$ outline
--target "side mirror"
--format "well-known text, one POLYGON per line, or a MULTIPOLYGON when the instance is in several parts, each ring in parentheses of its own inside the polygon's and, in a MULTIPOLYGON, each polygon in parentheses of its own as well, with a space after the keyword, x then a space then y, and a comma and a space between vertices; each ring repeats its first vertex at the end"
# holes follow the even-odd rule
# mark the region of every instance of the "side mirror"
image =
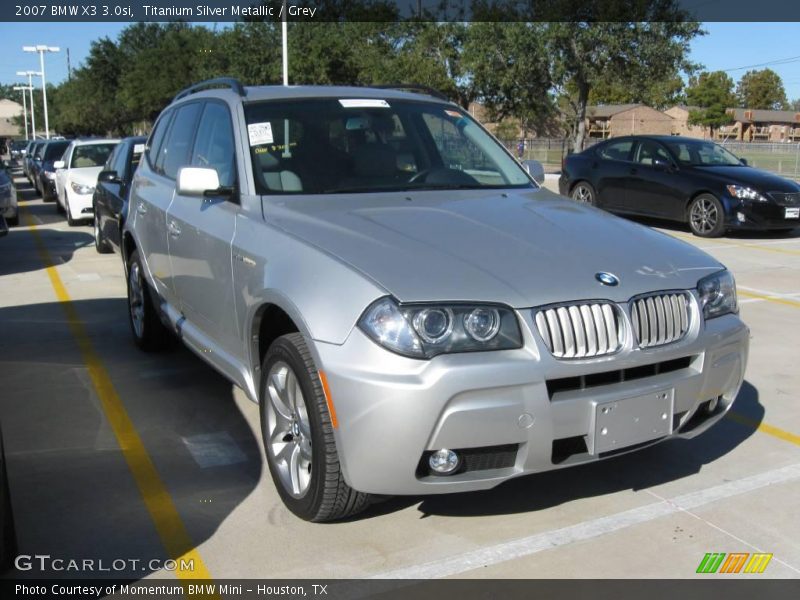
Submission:
POLYGON ((545 179, 544 168, 542 164, 538 161, 534 160, 524 160, 521 164, 536 182, 543 185, 545 179))
POLYGON ((219 176, 216 170, 212 168, 186 167, 179 168, 177 179, 177 193, 181 195, 192 196, 202 196, 209 192, 219 190, 220 186, 219 176))
POLYGON ((748 162, 747 159, 743 158, 740 158, 739 160, 742 165, 747 166, 748 166, 748 162))
POLYGON ((62 160, 58 160, 60 161, 55 161, 53 165, 56 170, 64 169, 65 167, 65 162, 62 160))
POLYGON ((120 183, 120 180, 116 171, 112 170, 106 170, 101 172, 98 176, 98 182, 113 183, 120 183))

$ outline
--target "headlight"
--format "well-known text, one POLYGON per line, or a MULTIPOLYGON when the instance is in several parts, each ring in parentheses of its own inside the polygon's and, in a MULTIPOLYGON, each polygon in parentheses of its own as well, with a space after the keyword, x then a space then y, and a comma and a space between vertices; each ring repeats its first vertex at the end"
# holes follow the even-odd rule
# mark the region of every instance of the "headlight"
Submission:
POLYGON ((521 333, 515 313, 510 308, 488 305, 451 304, 401 305, 389 297, 384 297, 370 305, 359 320, 358 327, 378 344, 396 353, 414 358, 431 358, 439 354, 478 351, 513 349, 522 347, 521 333))
POLYGON ((731 195, 732 196, 739 199, 749 200, 761 202, 768 202, 768 199, 757 191, 749 187, 737 185, 727 185, 726 188, 731 195))
POLYGON ((55 177, 55 173, 50 171, 44 171, 44 174, 47 179, 53 180, 55 177))
POLYGON ((735 280, 732 274, 727 269, 701 279, 697 287, 704 316, 708 319, 731 313, 737 313, 738 309, 735 280))
POLYGON ((73 191, 77 194, 83 195, 90 194, 94 192, 94 186, 83 185, 75 182, 71 182, 71 187, 73 191))

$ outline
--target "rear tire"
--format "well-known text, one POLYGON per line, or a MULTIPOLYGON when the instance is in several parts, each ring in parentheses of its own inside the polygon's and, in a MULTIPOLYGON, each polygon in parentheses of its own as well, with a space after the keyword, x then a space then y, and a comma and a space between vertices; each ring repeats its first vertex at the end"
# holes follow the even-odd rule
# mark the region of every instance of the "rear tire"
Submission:
POLYGON ((698 237, 713 238, 722 236, 725 232, 725 216, 723 207, 717 198, 709 194, 702 194, 693 199, 688 208, 688 222, 691 232, 698 237))
POLYGON ((592 185, 585 181, 579 181, 572 189, 570 196, 575 201, 593 206, 597 206, 597 198, 596 193, 592 185))
POLYGON ((262 367, 263 378, 260 393, 261 426, 268 466, 279 495, 289 510, 302 519, 315 522, 325 522, 344 518, 363 511, 370 503, 370 495, 354 490, 345 482, 338 457, 331 419, 318 371, 302 335, 297 332, 279 337, 267 351, 262 367))
POLYGON ((141 350, 149 352, 162 349, 167 343, 169 339, 169 332, 160 319, 152 299, 152 292, 145 278, 142 264, 137 249, 130 254, 127 282, 129 322, 134 341, 141 350))

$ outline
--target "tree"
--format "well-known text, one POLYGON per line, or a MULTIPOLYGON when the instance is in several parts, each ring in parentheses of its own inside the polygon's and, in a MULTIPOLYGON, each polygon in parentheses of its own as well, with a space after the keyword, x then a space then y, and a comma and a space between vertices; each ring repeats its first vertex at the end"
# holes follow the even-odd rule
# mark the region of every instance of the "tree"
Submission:
POLYGON ((485 105, 490 120, 498 122, 511 117, 518 119, 524 130, 533 130, 540 134, 553 131, 556 106, 551 92, 552 82, 542 24, 519 23, 477 22, 471 24, 466 35, 463 60, 466 69, 471 75, 471 94, 485 105))
POLYGON ((800 112, 800 98, 796 99, 791 102, 791 110, 793 110, 797 112, 800 112))
POLYGON ((552 79, 559 94, 573 110, 573 151, 579 151, 584 147, 586 111, 592 90, 599 86, 614 83, 631 87, 640 96, 656 81, 674 77, 678 72, 692 72, 697 66, 688 61, 689 42, 696 36, 704 33, 698 23, 683 21, 677 18, 682 13, 670 0, 652 3, 652 8, 675 16, 675 21, 647 22, 570 22, 550 23, 541 28, 546 40, 547 55, 551 63, 552 79))
POLYGON ((779 75, 770 69, 766 68, 762 70, 751 70, 743 75, 737 85, 736 94, 740 107, 750 109, 784 110, 788 108, 788 103, 783 83, 779 75))
POLYGON ((711 128, 712 132, 718 127, 732 122, 732 117, 725 111, 734 105, 735 99, 733 92, 734 84, 732 79, 723 71, 703 72, 696 77, 692 77, 686 91, 688 105, 699 107, 700 110, 691 110, 689 116, 689 124, 706 126, 711 128))

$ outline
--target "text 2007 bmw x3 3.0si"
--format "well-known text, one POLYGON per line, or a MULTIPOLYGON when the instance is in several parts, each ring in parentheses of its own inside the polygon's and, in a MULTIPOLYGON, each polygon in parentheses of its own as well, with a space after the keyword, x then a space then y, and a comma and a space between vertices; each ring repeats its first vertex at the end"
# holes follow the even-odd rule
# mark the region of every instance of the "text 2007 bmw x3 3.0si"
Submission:
POLYGON ((156 348, 169 330, 259 403, 267 462, 278 491, 289 509, 306 520, 325 521, 353 514, 368 506, 370 495, 431 494, 488 489, 514 477, 602 459, 674 437, 693 437, 727 413, 742 383, 748 351, 748 330, 738 317, 734 278, 721 264, 698 249, 660 233, 548 192, 466 112, 437 97, 396 90, 335 87, 243 87, 234 80, 213 80, 182 91, 157 120, 134 180, 124 241, 132 332, 142 349, 156 348))

